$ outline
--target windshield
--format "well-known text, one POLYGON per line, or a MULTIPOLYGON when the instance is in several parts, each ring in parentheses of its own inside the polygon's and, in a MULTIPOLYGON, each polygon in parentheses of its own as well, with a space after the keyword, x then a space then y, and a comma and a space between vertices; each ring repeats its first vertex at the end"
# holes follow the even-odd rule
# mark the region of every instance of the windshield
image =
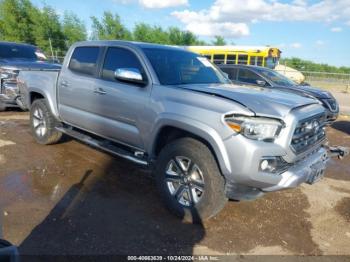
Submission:
POLYGON ((229 81, 217 67, 210 62, 206 58, 190 52, 179 50, 175 50, 151 48, 145 48, 144 51, 146 55, 153 67, 157 75, 159 80, 162 85, 172 85, 195 84, 216 84, 229 83, 229 81))
POLYGON ((271 70, 262 69, 258 69, 259 73, 268 80, 272 82, 275 85, 286 87, 290 86, 294 86, 296 85, 293 81, 281 74, 275 71, 271 70))
POLYGON ((46 60, 45 56, 41 50, 33 46, 19 45, 4 44, 0 44, 0 59, 18 59, 39 60, 46 60))

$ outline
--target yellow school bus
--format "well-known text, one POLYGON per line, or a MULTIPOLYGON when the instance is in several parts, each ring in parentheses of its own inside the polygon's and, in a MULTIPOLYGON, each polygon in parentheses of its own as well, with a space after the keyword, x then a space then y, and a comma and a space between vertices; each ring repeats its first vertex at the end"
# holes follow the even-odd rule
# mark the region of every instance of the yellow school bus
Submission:
POLYGON ((197 53, 206 57, 211 61, 216 64, 240 64, 261 66, 268 67, 274 69, 278 64, 281 55, 281 51, 277 47, 263 46, 234 46, 187 46, 186 49, 193 52, 197 53))
POLYGON ((259 66, 267 67, 275 70, 289 78, 299 84, 305 81, 305 76, 300 72, 292 68, 279 64, 279 60, 281 56, 281 50, 276 47, 266 46, 188 46, 184 48, 186 49, 199 54, 208 58, 212 62, 216 64, 239 64, 259 66))

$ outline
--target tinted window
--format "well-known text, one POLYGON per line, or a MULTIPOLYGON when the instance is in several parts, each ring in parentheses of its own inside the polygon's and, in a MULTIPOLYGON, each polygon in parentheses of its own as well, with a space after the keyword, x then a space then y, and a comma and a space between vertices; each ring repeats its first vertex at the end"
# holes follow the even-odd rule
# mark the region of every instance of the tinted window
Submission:
POLYGON ((227 83, 229 81, 225 78, 220 70, 204 57, 197 54, 180 50, 171 49, 145 48, 144 51, 155 71, 161 84, 166 85, 195 84, 204 84, 227 83))
POLYGON ((5 59, 22 59, 37 60, 38 58, 37 54, 36 53, 37 48, 33 46, 20 45, 16 44, 0 44, 0 58, 5 59))
POLYGON ((225 62, 225 55, 221 54, 217 55, 215 55, 213 56, 214 60, 213 60, 215 64, 224 64, 225 62))
POLYGON ((228 74, 229 78, 229 79, 234 81, 237 80, 237 76, 238 70, 237 68, 228 68, 225 67, 221 68, 222 71, 228 74))
POLYGON ((227 55, 227 62, 225 63, 230 64, 236 64, 236 57, 238 56, 234 55, 227 55))
POLYGON ((238 55, 238 64, 247 64, 248 60, 248 55, 238 55))
POLYGON ((259 71, 259 73, 265 77, 267 79, 274 83, 275 85, 280 86, 288 87, 289 86, 294 86, 296 85, 293 81, 281 74, 273 70, 265 69, 266 68, 261 68, 257 70, 259 71))
POLYGON ((250 70, 241 68, 240 70, 239 68, 238 81, 240 81, 241 82, 253 84, 257 84, 256 80, 264 80, 261 77, 250 70))
POLYGON ((103 67, 102 76, 103 79, 115 81, 116 80, 114 74, 116 70, 116 69, 125 68, 130 68, 128 69, 134 68, 138 69, 143 75, 144 73, 143 68, 139 60, 134 53, 126 49, 122 48, 109 48, 106 55, 103 67))
POLYGON ((96 71, 97 63, 99 52, 99 48, 97 47, 77 47, 74 51, 72 55, 71 60, 68 68, 76 72, 89 75, 94 75, 96 71))

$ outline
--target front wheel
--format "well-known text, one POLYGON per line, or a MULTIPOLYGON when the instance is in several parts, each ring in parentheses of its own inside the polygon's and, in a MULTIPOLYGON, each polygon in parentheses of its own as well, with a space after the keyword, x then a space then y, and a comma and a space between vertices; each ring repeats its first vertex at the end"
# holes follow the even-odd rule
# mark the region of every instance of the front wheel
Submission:
POLYGON ((161 196, 167 208, 185 221, 199 223, 217 214, 223 208, 227 201, 224 189, 225 182, 217 165, 215 158, 207 146, 198 140, 191 138, 181 138, 165 146, 161 152, 158 159, 155 173, 157 186, 161 196))
POLYGON ((48 145, 57 143, 60 139, 63 134, 55 129, 59 123, 54 117, 51 112, 44 99, 38 99, 33 102, 30 111, 30 120, 32 133, 36 141, 40 144, 48 145))

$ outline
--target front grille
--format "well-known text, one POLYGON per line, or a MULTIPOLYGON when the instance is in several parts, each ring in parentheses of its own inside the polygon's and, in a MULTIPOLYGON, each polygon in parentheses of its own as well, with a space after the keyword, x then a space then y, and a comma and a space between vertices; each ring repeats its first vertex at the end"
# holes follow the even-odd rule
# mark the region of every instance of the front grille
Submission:
POLYGON ((294 132, 291 144, 291 146, 294 152, 299 153, 303 152, 311 148, 316 144, 326 138, 326 134, 324 129, 326 116, 324 114, 320 114, 300 121, 299 122, 294 132))

